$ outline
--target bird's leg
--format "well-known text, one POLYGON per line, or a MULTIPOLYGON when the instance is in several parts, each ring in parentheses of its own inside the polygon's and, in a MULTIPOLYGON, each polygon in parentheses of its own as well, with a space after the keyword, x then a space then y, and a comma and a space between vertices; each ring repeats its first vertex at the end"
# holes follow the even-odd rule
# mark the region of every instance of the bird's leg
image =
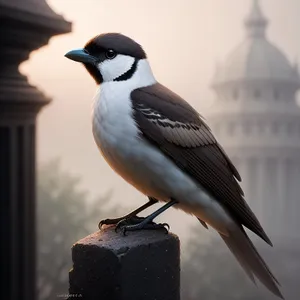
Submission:
POLYGON ((119 222, 116 227, 116 231, 120 228, 124 235, 126 235, 126 231, 132 231, 146 229, 162 229, 166 230, 166 233, 168 233, 169 227, 169 225, 165 223, 161 224, 157 224, 153 222, 154 217, 155 218, 166 210, 173 205, 178 203, 179 202, 173 199, 167 203, 163 206, 138 223, 133 225, 127 225, 126 222, 122 221, 119 222))
POLYGON ((101 220, 98 225, 98 227, 101 231, 102 226, 105 225, 112 225, 117 224, 121 221, 125 221, 130 219, 133 223, 137 223, 144 219, 145 218, 137 217, 136 215, 159 201, 154 198, 150 197, 148 197, 149 199, 149 201, 140 207, 126 215, 122 217, 113 219, 109 219, 101 220))

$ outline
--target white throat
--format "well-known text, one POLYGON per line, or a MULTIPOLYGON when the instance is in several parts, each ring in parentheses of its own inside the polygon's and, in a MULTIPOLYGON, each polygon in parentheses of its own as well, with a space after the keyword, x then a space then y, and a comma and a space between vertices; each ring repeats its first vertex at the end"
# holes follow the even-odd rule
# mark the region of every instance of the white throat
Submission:
POLYGON ((100 86, 96 95, 93 110, 93 132, 94 138, 98 147, 110 165, 115 169, 117 162, 121 156, 131 152, 133 147, 137 143, 137 139, 139 135, 139 131, 133 118, 132 103, 130 97, 131 92, 136 89, 157 83, 147 60, 143 59, 138 62, 136 70, 132 77, 123 81, 113 81, 103 82, 100 86))
POLYGON ((105 140, 117 139, 120 142, 125 135, 133 137, 137 135, 137 128, 133 119, 132 112, 132 103, 130 97, 131 92, 135 89, 155 84, 156 82, 147 59, 138 60, 137 68, 131 78, 121 81, 111 81, 103 82, 99 87, 95 99, 93 110, 93 126, 94 136, 99 147, 101 148, 101 144, 106 143, 105 140))
POLYGON ((108 59, 102 62, 98 65, 98 68, 102 76, 103 80, 103 82, 107 82, 112 81, 127 72, 131 68, 134 63, 135 59, 132 57, 118 54, 114 59, 110 60, 108 59))
MULTIPOLYGON (((141 87, 145 87, 156 83, 156 79, 155 79, 153 74, 149 63, 146 58, 138 61, 136 69, 133 75, 129 79, 121 81, 113 81, 112 77, 116 78, 128 71, 131 67, 134 62, 134 59, 130 57, 125 57, 128 58, 125 63, 123 59, 122 69, 119 65, 119 67, 115 69, 114 76, 112 76, 112 72, 108 71, 106 75, 102 74, 103 78, 106 76, 107 81, 105 80, 100 84, 98 94, 100 95, 104 93, 108 98, 117 97, 117 93, 119 97, 123 98, 125 97, 124 93, 128 95, 133 90, 141 87), (118 70, 120 72, 115 72, 118 70)), ((101 67, 105 68, 106 66, 101 67)))
MULTIPOLYGON (((103 83, 110 82, 121 76, 130 70, 133 66, 135 62, 135 58, 134 57, 118 54, 114 59, 110 60, 107 59, 99 64, 98 67, 103 79, 103 83)), ((146 58, 138 61, 137 67, 135 71, 138 75, 147 80, 149 80, 150 77, 153 78, 153 75, 149 64, 146 58)))

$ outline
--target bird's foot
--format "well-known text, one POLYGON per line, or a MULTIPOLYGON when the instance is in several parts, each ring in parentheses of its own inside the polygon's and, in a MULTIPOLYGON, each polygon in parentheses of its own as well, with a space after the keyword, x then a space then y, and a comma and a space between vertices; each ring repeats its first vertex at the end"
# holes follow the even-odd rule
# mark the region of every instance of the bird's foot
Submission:
POLYGON ((116 225, 120 223, 121 222, 128 223, 128 225, 136 224, 140 222, 146 218, 135 216, 129 216, 131 217, 124 216, 126 217, 122 217, 113 219, 105 219, 100 221, 98 225, 98 227, 101 231, 103 225, 116 225))
POLYGON ((134 216, 135 217, 127 218, 129 219, 124 219, 117 223, 115 230, 116 232, 120 230, 123 234, 125 236, 127 231, 148 230, 159 230, 163 229, 166 233, 166 235, 169 231, 170 227, 167 223, 157 224, 151 220, 150 221, 146 218, 134 216))

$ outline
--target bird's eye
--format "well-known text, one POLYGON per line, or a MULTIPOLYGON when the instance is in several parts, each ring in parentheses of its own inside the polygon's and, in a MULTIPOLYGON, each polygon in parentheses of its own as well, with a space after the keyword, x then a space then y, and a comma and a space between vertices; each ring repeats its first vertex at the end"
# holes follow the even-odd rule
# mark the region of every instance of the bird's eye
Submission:
POLYGON ((114 50, 110 49, 108 49, 105 54, 106 58, 108 59, 112 59, 116 57, 116 52, 114 50))

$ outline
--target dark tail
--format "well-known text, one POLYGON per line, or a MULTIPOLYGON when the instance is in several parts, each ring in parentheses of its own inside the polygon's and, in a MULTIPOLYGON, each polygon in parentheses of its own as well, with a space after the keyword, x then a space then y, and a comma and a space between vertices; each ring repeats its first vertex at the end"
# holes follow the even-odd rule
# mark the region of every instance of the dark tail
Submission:
POLYGON ((275 277, 271 272, 267 265, 263 259, 260 255, 251 241, 242 227, 238 227, 234 230, 229 230, 230 235, 228 236, 220 235, 230 250, 236 258, 252 282, 256 283, 255 282, 254 276, 258 278, 272 293, 281 298, 284 299, 278 287, 279 283, 275 277))

